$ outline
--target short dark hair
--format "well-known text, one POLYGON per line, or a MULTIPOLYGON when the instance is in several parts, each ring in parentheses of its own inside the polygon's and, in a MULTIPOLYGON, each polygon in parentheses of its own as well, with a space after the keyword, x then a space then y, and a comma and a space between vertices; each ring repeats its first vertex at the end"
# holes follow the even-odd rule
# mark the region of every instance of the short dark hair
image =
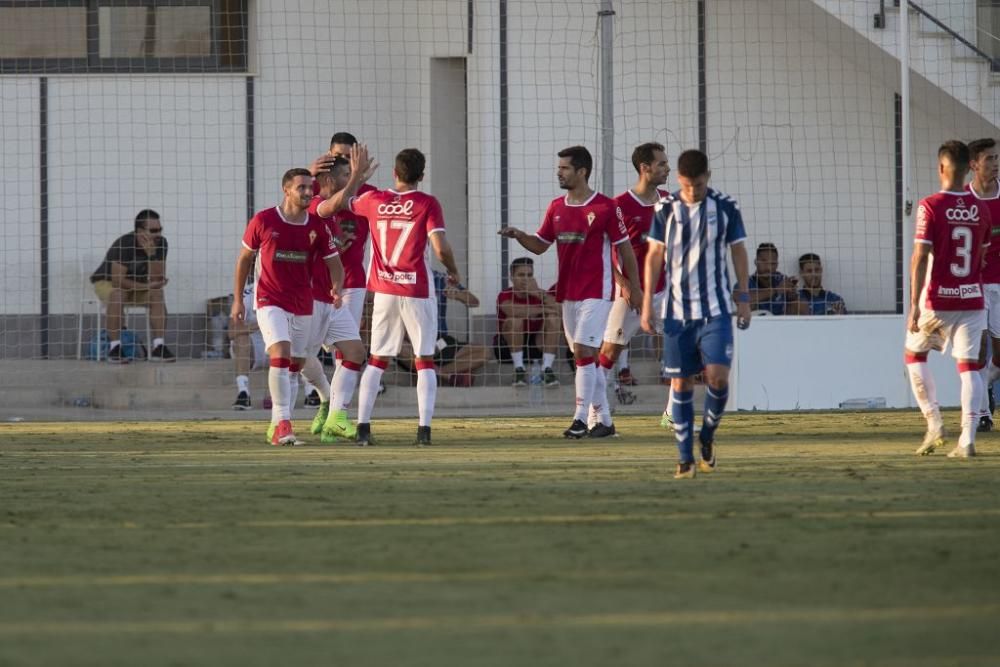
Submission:
POLYGON ((706 154, 699 150, 695 149, 688 149, 681 153, 678 159, 677 171, 679 175, 688 178, 698 178, 708 173, 708 159, 706 154))
POLYGON ((642 164, 652 164, 655 158, 655 151, 665 152, 664 146, 655 142, 649 142, 640 145, 635 148, 631 156, 632 163, 637 173, 642 173, 640 168, 642 164))
POLYGON ((995 147, 997 144, 996 140, 992 138, 982 138, 969 142, 968 147, 970 157, 970 161, 974 161, 978 159, 982 153, 995 147))
POLYGON ((357 144, 358 142, 357 138, 352 134, 347 132, 337 132, 332 137, 330 143, 331 147, 336 144, 341 144, 353 146, 357 144))
POLYGON ((798 262, 800 270, 803 268, 806 263, 813 262, 822 263, 819 255, 815 253, 810 252, 802 254, 799 258, 798 262))
POLYGON ((955 140, 948 140, 939 147, 938 156, 939 160, 946 157, 955 167, 957 172, 961 174, 967 172, 969 167, 970 155, 969 147, 961 141, 955 140))
POLYGON ((326 171, 321 172, 316 175, 316 178, 325 181, 328 179, 332 179, 335 173, 336 172, 350 166, 350 161, 342 156, 339 156, 332 161, 328 166, 326 171))
POLYGON ((137 215, 134 221, 134 230, 145 229, 145 223, 150 220, 159 220, 160 216, 157 212, 151 209, 142 209, 137 215))
POLYGON ((415 148, 407 148, 400 151, 395 158, 395 171, 398 178, 405 183, 416 183, 423 178, 426 163, 426 159, 423 153, 419 150, 415 148))
POLYGON ((512 274, 518 267, 524 266, 531 267, 533 270, 534 264, 533 258, 528 257, 520 257, 513 260, 510 265, 510 269, 512 274))
POLYGON ((577 145, 578 146, 571 146, 560 151, 557 154, 559 158, 569 158, 571 166, 576 170, 585 169, 586 171, 585 179, 588 180, 593 168, 593 160, 591 155, 586 147, 577 145))
POLYGON ((759 255, 763 252, 774 252, 777 256, 778 250, 775 244, 771 242, 763 242, 758 245, 756 251, 756 255, 759 255))
POLYGON ((311 172, 307 169, 299 167, 300 168, 293 168, 286 171, 282 178, 282 187, 285 187, 297 177, 304 176, 312 178, 311 172))

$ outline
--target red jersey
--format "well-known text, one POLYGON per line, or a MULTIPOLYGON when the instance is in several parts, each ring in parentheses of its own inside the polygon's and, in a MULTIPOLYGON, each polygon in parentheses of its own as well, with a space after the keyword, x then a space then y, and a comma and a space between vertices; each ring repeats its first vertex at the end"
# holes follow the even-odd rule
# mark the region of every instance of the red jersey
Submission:
MULTIPOLYGON (((632 248, 636 258, 641 288, 645 289, 644 278, 644 272, 645 260, 648 248, 647 238, 655 212, 656 201, 647 205, 630 189, 615 197, 615 201, 621 210, 632 248)), ((666 272, 662 270, 654 293, 662 291, 665 287, 666 272)), ((670 193, 657 189, 658 198, 670 197, 670 193)), ((621 270, 621 263, 615 251, 614 257, 616 265, 621 270)))
MULTIPOLYGON (((500 306, 505 303, 536 305, 543 305, 543 300, 538 297, 520 292, 515 292, 512 286, 501 291, 498 295, 496 301, 497 308, 498 330, 502 330, 502 327, 508 316, 500 306)), ((538 317, 525 319, 527 330, 531 332, 540 331, 544 318, 538 317)), ((555 292, 555 284, 547 291, 554 296, 555 292)))
POLYGON ((256 308, 275 306, 295 315, 310 315, 312 311, 312 267, 317 261, 338 255, 335 239, 324 220, 313 214, 308 214, 306 221, 300 224, 289 222, 284 219, 277 206, 256 213, 247 226, 242 241, 245 247, 258 253, 255 294, 256 308))
POLYGON ((965 187, 978 202, 979 206, 988 208, 992 222, 991 232, 989 236, 990 247, 986 253, 982 279, 984 284, 1000 284, 1000 179, 997 181, 998 190, 997 194, 989 198, 980 197, 972 188, 971 183, 965 187))
POLYGON ((988 246, 992 224, 988 209, 967 192, 950 192, 942 191, 921 200, 917 210, 915 241, 931 245, 932 258, 927 281, 925 307, 935 311, 980 310, 984 308, 982 277, 983 256, 988 246))
POLYGON ((414 190, 401 193, 391 190, 373 190, 350 200, 350 211, 367 219, 371 227, 372 248, 370 273, 368 277, 368 289, 374 292, 419 298, 429 298, 434 292, 431 273, 425 255, 430 233, 444 232, 445 228, 441 206, 436 197, 414 190))
MULTIPOLYGON (((329 272, 324 258, 316 254, 312 266, 312 295, 314 300, 326 303, 334 302, 331 295, 332 287, 329 272)), ((319 205, 325 200, 319 196, 313 196, 308 209, 309 213, 318 217, 328 226, 328 231, 337 242, 338 251, 343 247, 340 242, 341 232, 334 218, 329 219, 320 217, 317 210, 319 205)))
POLYGON ((611 265, 611 245, 627 242, 628 236, 621 210, 614 200, 596 191, 587 201, 581 204, 568 204, 565 197, 559 197, 551 202, 536 236, 547 244, 557 243, 558 261, 558 274, 556 296, 557 301, 580 301, 588 299, 604 299, 609 300, 613 298, 613 277, 611 265))

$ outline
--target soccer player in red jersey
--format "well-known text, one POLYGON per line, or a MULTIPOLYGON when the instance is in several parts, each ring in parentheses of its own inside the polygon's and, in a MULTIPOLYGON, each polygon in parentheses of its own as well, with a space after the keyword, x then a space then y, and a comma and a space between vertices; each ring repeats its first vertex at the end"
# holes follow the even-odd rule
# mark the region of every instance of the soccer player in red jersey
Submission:
POLYGON ((418 415, 417 445, 431 445, 431 425, 436 395, 437 379, 433 357, 437 340, 437 306, 432 276, 425 253, 429 244, 447 271, 449 284, 457 285, 461 282, 452 249, 445 235, 445 225, 441 206, 436 198, 417 189, 424 175, 426 159, 418 149, 408 148, 397 153, 394 165, 395 189, 371 191, 350 200, 348 209, 354 214, 366 218, 371 226, 372 248, 368 290, 374 292, 370 359, 360 382, 356 442, 363 446, 372 444, 370 422, 382 375, 390 360, 399 354, 405 330, 414 350, 417 373, 418 415))
POLYGON ((990 137, 969 142, 972 181, 965 187, 979 202, 981 206, 988 208, 994 225, 990 235, 990 247, 986 255, 983 276, 985 305, 987 313, 987 330, 984 334, 981 356, 984 390, 978 431, 989 431, 994 429, 990 406, 991 385, 1000 377, 1000 181, 998 177, 998 155, 997 142, 990 137))
MULTIPOLYGON (((670 197, 669 192, 659 189, 667 180, 670 170, 664 147, 658 143, 645 143, 635 148, 632 155, 632 163, 638 175, 635 185, 616 197, 615 201, 621 210, 632 249, 638 266, 644 266, 647 249, 647 236, 651 226, 657 202, 664 197, 670 197)), ((629 303, 619 290, 610 312, 599 355, 598 373, 604 374, 606 382, 611 380, 611 372, 617 360, 625 357, 627 344, 640 329, 640 317, 638 313, 630 309, 629 303)), ((613 429, 609 401, 604 401, 600 413, 591 412, 588 418, 588 425, 592 431, 598 422, 607 428, 613 429)), ((654 307, 662 301, 666 275, 662 273, 654 291, 654 307)), ((623 362, 619 380, 624 384, 632 384, 627 362, 623 362)), ((648 288, 643 284, 643 271, 639 271, 640 285, 644 291, 648 288)))
POLYGON ((557 175, 560 186, 567 194, 552 201, 537 232, 533 235, 512 227, 501 229, 498 234, 514 239, 530 252, 540 254, 556 243, 558 256, 558 276, 555 299, 562 304, 563 324, 567 340, 574 353, 576 368, 576 408, 572 424, 562 435, 568 438, 615 436, 614 428, 600 423, 588 430, 586 421, 590 407, 601 413, 606 397, 605 373, 599 373, 595 361, 611 309, 614 285, 611 251, 613 245, 617 250, 628 283, 621 286, 623 296, 633 309, 638 309, 643 301, 637 266, 621 211, 614 200, 591 189, 588 182, 593 165, 592 157, 586 147, 574 146, 560 151, 557 175))
MULTIPOLYGON (((321 442, 334 442, 339 438, 354 439, 356 432, 347 419, 346 407, 353 395, 365 353, 359 331, 359 319, 350 311, 345 298, 341 308, 334 308, 330 295, 331 285, 324 262, 315 262, 313 266, 313 293, 314 303, 310 339, 302 374, 316 389, 321 402, 310 429, 313 434, 321 434, 321 442), (338 363, 333 378, 333 386, 327 381, 322 365, 316 355, 323 346, 336 348, 338 363)), ((320 194, 312 198, 309 212, 328 220, 337 239, 345 274, 345 290, 352 272, 356 290, 357 272, 363 259, 364 238, 360 239, 361 257, 357 253, 356 221, 352 215, 350 233, 344 232, 337 219, 346 220, 345 211, 335 215, 334 208, 345 203, 371 175, 377 166, 374 162, 368 162, 365 147, 351 147, 351 161, 339 156, 327 170, 320 173, 317 180, 321 183, 320 194), (349 270, 347 255, 353 249, 349 270)), ((360 278, 365 278, 362 266, 360 278)), ((363 229, 367 236, 366 222, 363 229)))
POLYGON ((969 169, 970 155, 968 147, 960 141, 947 141, 938 151, 938 168, 942 191, 920 200, 917 213, 914 250, 911 261, 911 306, 908 314, 905 359, 912 389, 928 425, 924 441, 917 450, 917 455, 927 455, 943 444, 944 432, 933 379, 927 366, 927 355, 930 349, 942 350, 946 342, 951 344, 961 383, 962 431, 957 446, 947 456, 965 458, 975 455, 975 435, 983 388, 979 359, 983 331, 986 327, 982 280, 983 258, 988 246, 992 224, 988 208, 962 188, 969 169))
MULTIPOLYGON (((319 258, 325 262, 331 283, 330 296, 334 307, 340 307, 340 288, 343 278, 343 269, 335 239, 326 222, 308 212, 312 191, 313 178, 307 169, 289 169, 282 178, 284 199, 278 206, 257 212, 248 224, 243 237, 243 245, 236 263, 233 294, 241 294, 256 254, 258 267, 254 298, 257 320, 270 360, 268 383, 272 399, 272 418, 268 433, 268 443, 275 445, 299 444, 291 424, 290 383, 297 380, 297 373, 304 361, 313 306, 312 289, 312 265, 319 258)), ((240 323, 246 315, 243 299, 234 299, 230 317, 240 323)))

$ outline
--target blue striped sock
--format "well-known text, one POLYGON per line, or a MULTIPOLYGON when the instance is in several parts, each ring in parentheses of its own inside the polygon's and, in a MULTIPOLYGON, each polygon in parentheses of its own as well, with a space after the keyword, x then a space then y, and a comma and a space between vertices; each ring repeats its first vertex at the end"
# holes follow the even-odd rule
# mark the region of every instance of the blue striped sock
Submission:
POLYGON ((706 443, 711 443, 714 439, 714 434, 725 411, 725 407, 728 399, 728 386, 721 389, 714 389, 706 384, 706 393, 703 420, 703 424, 699 436, 700 441, 706 443))
POLYGON ((678 391, 674 390, 672 398, 672 408, 671 415, 674 421, 673 426, 678 449, 680 463, 694 462, 693 449, 693 432, 694 410, 693 403, 693 391, 678 391))

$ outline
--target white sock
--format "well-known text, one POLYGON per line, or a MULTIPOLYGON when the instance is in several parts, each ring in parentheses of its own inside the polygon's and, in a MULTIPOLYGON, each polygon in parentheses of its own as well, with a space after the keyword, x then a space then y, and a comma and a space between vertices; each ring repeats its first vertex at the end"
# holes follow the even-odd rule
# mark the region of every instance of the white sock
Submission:
POLYGON ((574 420, 578 420, 586 422, 594 389, 594 384, 596 380, 596 366, 591 359, 591 362, 583 366, 577 365, 575 374, 576 406, 574 416, 574 420))
POLYGON ((249 395, 249 380, 248 376, 244 375, 236 375, 236 381, 238 392, 247 392, 249 395))
POLYGON ((926 360, 906 364, 912 391, 920 409, 928 424, 928 431, 932 433, 940 433, 942 426, 942 421, 936 395, 936 388, 933 377, 929 370, 926 360))
POLYGON ((629 347, 624 347, 621 351, 618 358, 618 369, 624 369, 629 367, 629 347))
POLYGON ((595 386, 592 403, 595 410, 599 412, 600 422, 606 426, 612 426, 612 420, 610 410, 610 402, 607 397, 607 387, 611 380, 612 369, 597 365, 595 373, 595 386))
POLYGON ((524 368, 524 355, 523 351, 512 352, 512 350, 511 355, 512 362, 515 368, 524 368))
POLYGON ((164 339, 162 338, 154 338, 152 342, 152 346, 154 349, 162 345, 164 345, 164 339))
POLYGON ((270 366, 268 376, 268 384, 272 400, 272 423, 277 423, 281 421, 290 419, 291 411, 289 401, 290 395, 289 372, 287 367, 282 367, 270 366))
POLYGON ((375 400, 378 394, 379 385, 385 369, 370 363, 369 363, 361 377, 359 388, 358 414, 357 423, 370 423, 375 400))
POLYGON ((435 405, 437 385, 437 377, 435 369, 431 368, 422 368, 417 371, 417 383, 419 426, 430 426, 434 411, 435 405))
POLYGON ((294 372, 289 371, 289 399, 288 403, 289 407, 289 415, 295 409, 300 383, 301 374, 298 371, 294 372))
POLYGON ((982 378, 978 370, 969 370, 960 372, 961 390, 962 424, 962 432, 958 444, 964 447, 974 443, 979 414, 978 407, 982 399, 983 387, 982 378))
POLYGON ((326 378, 322 363, 316 356, 312 356, 307 359, 301 370, 302 377, 318 392, 321 402, 325 403, 330 401, 330 384, 326 378))
POLYGON ((543 353, 543 368, 551 369, 555 361, 556 353, 543 353))
POLYGON ((673 398, 673 393, 672 386, 668 386, 668 396, 666 405, 664 413, 670 415, 672 414, 673 398))
MULTIPOLYGON (((357 384, 360 370, 347 368, 342 364, 338 364, 336 371, 334 372, 332 389, 331 406, 331 415, 334 411, 346 409, 352 398, 357 384)), ((378 387, 376 384, 376 395, 378 387)))

